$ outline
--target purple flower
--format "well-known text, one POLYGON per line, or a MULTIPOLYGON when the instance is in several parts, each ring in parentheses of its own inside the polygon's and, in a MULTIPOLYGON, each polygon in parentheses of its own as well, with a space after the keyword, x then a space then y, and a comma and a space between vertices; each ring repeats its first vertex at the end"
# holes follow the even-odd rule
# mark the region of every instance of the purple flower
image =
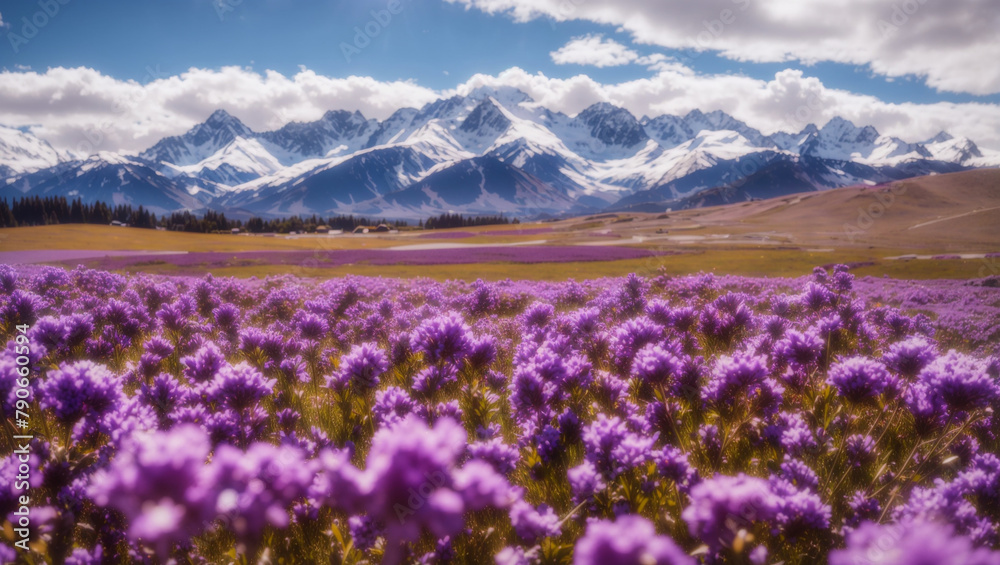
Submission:
POLYGON ((793 329, 787 331, 782 339, 774 344, 774 354, 778 362, 803 367, 811 365, 819 360, 824 348, 824 342, 815 332, 808 332, 804 333, 793 329))
POLYGON ((381 425, 388 424, 391 426, 405 418, 408 415, 414 413, 417 407, 417 403, 401 388, 392 386, 380 391, 376 395, 376 400, 373 410, 375 421, 381 425))
POLYGON ((381 531, 379 524, 367 516, 351 516, 348 521, 350 532, 355 548, 363 552, 367 551, 374 546, 381 531))
POLYGON ((369 452, 364 476, 366 497, 365 507, 372 517, 386 524, 388 538, 395 543, 416 539, 425 527, 439 537, 454 534, 462 525, 465 505, 461 497, 452 490, 453 482, 452 472, 459 457, 466 449, 466 434, 460 425, 448 418, 439 419, 434 428, 430 428, 422 421, 413 416, 409 416, 391 428, 383 428, 376 433, 369 452))
POLYGON ((875 520, 879 517, 882 508, 877 499, 869 496, 863 491, 856 491, 848 501, 850 511, 844 523, 851 528, 855 528, 864 521, 871 521, 875 520))
POLYGON ((436 364, 440 362, 457 362, 464 358, 469 353, 472 346, 471 332, 468 326, 458 314, 452 313, 428 320, 421 324, 411 335, 411 347, 416 351, 423 353, 425 361, 430 364, 436 364))
POLYGON ((478 459, 486 462, 493 466, 496 471, 502 474, 508 474, 515 469, 520 456, 517 448, 503 442, 502 438, 497 437, 487 440, 469 444, 468 449, 469 456, 474 459, 478 459))
POLYGON ((599 414, 596 420, 583 430, 583 439, 586 449, 586 458, 608 478, 612 478, 651 459, 652 455, 652 448, 657 436, 640 436, 629 431, 628 426, 617 417, 608 418, 605 414, 599 414))
POLYGON ((823 503, 819 495, 811 490, 798 488, 786 480, 781 479, 772 482, 772 490, 775 494, 778 503, 776 518, 776 522, 785 536, 793 539, 814 530, 826 530, 830 527, 831 507, 823 503))
POLYGON ((683 360, 678 357, 674 351, 655 344, 649 344, 640 349, 632 365, 631 375, 643 382, 658 386, 664 384, 670 379, 676 380, 683 370, 684 366, 683 360))
POLYGON ((50 372, 47 378, 40 387, 42 408, 53 410, 57 419, 66 424, 72 424, 86 416, 97 420, 104 416, 122 397, 121 383, 105 366, 96 364, 90 361, 79 361, 72 364, 64 364, 57 370, 50 372))
POLYGON ((927 386, 931 394, 939 398, 953 411, 966 411, 986 406, 1000 395, 997 384, 987 372, 986 363, 952 350, 928 364, 919 374, 919 381, 927 386))
POLYGON ((937 352, 927 339, 921 336, 913 336, 903 341, 892 344, 883 359, 887 367, 905 377, 910 378, 916 377, 924 367, 938 357, 937 352))
POLYGON ((169 418, 177 407, 185 403, 189 390, 182 385, 171 375, 165 373, 155 376, 149 384, 143 383, 140 389, 140 397, 145 404, 155 410, 160 420, 161 429, 168 427, 169 418))
POLYGON ((164 555, 172 542, 186 541, 189 536, 195 535, 207 525, 214 509, 210 498, 211 488, 206 488, 203 477, 203 468, 211 446, 204 431, 195 426, 181 425, 168 432, 158 432, 137 439, 115 459, 107 470, 100 471, 92 477, 88 493, 98 506, 108 506, 116 508, 124 514, 128 524, 128 533, 131 538, 155 544, 160 554, 164 555))
POLYGON ((1000 565, 1000 553, 982 549, 975 549, 967 538, 954 535, 947 525, 927 522, 881 525, 868 522, 847 535, 846 549, 830 552, 829 565, 1000 565))
POLYGON ((567 476, 570 484, 574 502, 579 503, 585 500, 588 500, 606 488, 606 484, 601 474, 590 461, 585 461, 578 466, 571 468, 567 471, 567 476))
POLYGON ((245 362, 235 366, 225 365, 204 388, 204 393, 208 401, 221 406, 227 406, 237 411, 242 411, 254 406, 266 396, 272 394, 276 381, 272 379, 267 379, 256 369, 245 362))
POLYGON ((856 467, 860 467, 872 461, 875 444, 874 440, 870 436, 864 435, 864 436, 855 434, 847 438, 844 447, 849 465, 856 467))
POLYGON ((633 359, 638 351, 648 344, 655 343, 663 339, 664 331, 662 327, 648 318, 642 317, 634 319, 630 319, 616 328, 613 333, 612 342, 612 350, 614 354, 614 364, 620 370, 622 374, 627 375, 630 371, 633 359))
POLYGON ((786 455, 780 467, 780 474, 783 479, 794 485, 799 489, 816 491, 818 489, 819 481, 817 474, 807 465, 803 462, 786 455))
POLYGON ((867 358, 855 356, 841 361, 830 368, 827 382, 837 389, 838 393, 851 402, 860 402, 879 395, 892 386, 894 381, 884 366, 879 362, 867 358))
POLYGON ((559 536, 561 532, 560 520, 551 507, 543 505, 537 509, 527 502, 519 499, 511 505, 509 513, 512 526, 519 537, 529 543, 534 543, 542 538, 559 536))
POLYGON ((925 435, 945 424, 946 412, 943 400, 934 391, 931 387, 922 382, 918 382, 908 388, 904 397, 904 402, 914 418, 916 430, 920 435, 925 435))
POLYGON ((207 342, 192 356, 185 357, 181 358, 181 363, 185 366, 184 375, 191 381, 200 383, 209 381, 215 378, 216 374, 225 366, 226 361, 224 356, 216 345, 212 342, 207 342))
POLYGON ((412 388, 416 392, 426 397, 432 397, 446 386, 457 382, 458 378, 458 373, 456 367, 450 363, 446 365, 432 365, 421 370, 418 374, 414 376, 412 388))
POLYGON ((235 335, 239 329, 240 311, 238 307, 232 304, 224 303, 217 307, 213 311, 213 315, 216 325, 226 333, 230 335, 235 335))
POLYGON ((528 306, 521 316, 524 326, 527 331, 536 331, 545 327, 551 320, 555 312, 555 308, 550 304, 537 302, 528 306))
POLYGON ((255 443, 245 452, 229 445, 221 445, 216 451, 211 465, 207 471, 213 494, 215 511, 225 517, 240 539, 251 540, 258 536, 266 525, 282 528, 287 527, 290 521, 288 509, 295 500, 306 495, 316 473, 314 465, 305 459, 301 449, 287 445, 275 446, 264 443, 255 443))
POLYGON ((470 366, 477 370, 483 370, 489 367, 495 361, 497 354, 497 346, 495 338, 489 335, 486 335, 472 340, 467 360, 470 366))
POLYGON ((526 551, 522 547, 510 546, 502 549, 495 557, 495 565, 534 565, 538 563, 537 548, 526 551))
POLYGON ((461 496, 468 510, 478 510, 489 507, 496 508, 507 508, 521 497, 521 489, 512 487, 506 478, 496 472, 493 467, 484 461, 472 460, 454 472, 454 488, 461 496))
POLYGON ((380 376, 386 372, 389 366, 387 358, 383 351, 379 349, 377 343, 364 343, 352 347, 351 351, 341 359, 341 365, 339 371, 328 382, 329 387, 341 390, 349 384, 354 387, 373 388, 378 386, 380 376))
POLYGON ((736 476, 720 476, 705 480, 692 488, 690 495, 690 504, 682 513, 682 517, 685 521, 691 534, 706 543, 713 552, 730 545, 739 529, 750 529, 753 522, 768 522, 776 517, 779 507, 778 501, 771 491, 766 481, 742 475, 736 476))
POLYGON ((708 382, 702 390, 702 396, 716 406, 729 407, 743 398, 750 400, 753 412, 768 415, 777 410, 780 404, 784 388, 772 379, 768 378, 769 373, 767 359, 750 353, 739 353, 733 356, 721 356, 708 382))
POLYGON ((687 454, 678 448, 671 446, 666 446, 659 452, 654 454, 654 459, 657 463, 657 468, 662 476, 673 481, 682 492, 686 492, 699 480, 697 470, 689 463, 687 454))
POLYGON ((635 515, 624 515, 613 522, 602 520, 595 520, 588 523, 586 533, 578 541, 574 550, 574 565, 602 565, 606 564, 625 565, 695 565, 695 560, 690 557, 667 536, 657 535, 653 524, 643 517, 635 515))

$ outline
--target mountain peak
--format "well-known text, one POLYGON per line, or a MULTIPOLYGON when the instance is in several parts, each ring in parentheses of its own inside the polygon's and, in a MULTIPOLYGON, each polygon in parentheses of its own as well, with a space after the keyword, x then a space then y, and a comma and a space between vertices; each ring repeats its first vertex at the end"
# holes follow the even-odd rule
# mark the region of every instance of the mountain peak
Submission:
POLYGON ((923 142, 924 144, 928 144, 939 143, 950 141, 954 139, 952 135, 945 131, 941 131, 933 137, 923 142))
POLYGON ((514 106, 526 102, 533 102, 533 99, 526 93, 515 87, 507 86, 488 86, 484 85, 476 88, 469 93, 467 97, 470 99, 479 101, 492 98, 502 105, 507 106, 514 106))
POLYGON ((487 97, 480 102, 466 118, 460 126, 460 130, 470 134, 479 132, 485 135, 493 134, 494 136, 502 133, 508 129, 511 125, 511 121, 505 116, 503 111, 498 107, 496 101, 491 97, 487 97))
POLYGON ((229 130, 233 137, 245 137, 253 135, 252 130, 240 121, 240 120, 223 109, 218 109, 212 113, 206 121, 195 126, 184 135, 186 136, 190 135, 196 137, 204 134, 205 129, 214 132, 222 130, 229 130))
POLYGON ((576 119, 590 128, 591 136, 608 145, 615 145, 623 147, 632 147, 648 139, 646 132, 635 116, 625 109, 606 102, 600 102, 590 106, 578 114, 576 119))
POLYGON ((209 117, 206 121, 211 123, 212 122, 223 122, 237 119, 229 113, 225 109, 221 109, 221 108, 214 111, 209 117))
POLYGON ((878 130, 871 126, 866 126, 860 129, 850 121, 839 116, 836 116, 829 121, 819 131, 820 135, 840 143, 859 144, 872 144, 879 136, 878 130))

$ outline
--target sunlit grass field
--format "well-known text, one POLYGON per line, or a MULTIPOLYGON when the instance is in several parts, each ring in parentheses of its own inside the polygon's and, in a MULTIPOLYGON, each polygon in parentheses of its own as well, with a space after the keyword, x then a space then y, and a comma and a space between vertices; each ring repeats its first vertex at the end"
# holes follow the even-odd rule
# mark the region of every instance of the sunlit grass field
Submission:
MULTIPOLYGON (((914 253, 914 248, 852 248, 820 251, 788 245, 727 244, 655 240, 633 243, 630 235, 614 242, 618 245, 634 246, 678 253, 673 255, 636 259, 582 262, 540 263, 488 263, 437 265, 374 265, 361 262, 349 265, 324 267, 277 265, 235 258, 223 265, 178 267, 170 262, 169 256, 158 257, 127 267, 124 271, 187 275, 210 272, 217 276, 258 277, 285 274, 307 277, 327 278, 351 274, 370 276, 471 280, 484 279, 562 280, 617 276, 629 273, 681 275, 702 272, 751 276, 791 277, 809 274, 815 265, 840 263, 854 265, 852 272, 859 276, 884 276, 913 279, 948 278, 974 278, 995 274, 990 268, 995 259, 891 260, 886 258, 914 253)), ((213 252, 276 251, 303 251, 334 252, 338 250, 381 249, 414 245, 456 244, 499 245, 545 240, 544 244, 569 245, 602 240, 592 235, 596 222, 565 222, 549 232, 531 235, 499 235, 495 232, 548 228, 552 224, 523 224, 519 226, 490 226, 452 230, 472 237, 415 237, 415 233, 293 238, 282 235, 272 237, 184 233, 90 225, 67 225, 0 229, 0 252, 40 250, 107 250, 213 252)), ((932 255, 948 253, 948 249, 921 249, 919 254, 932 255)), ((437 232, 416 232, 416 235, 447 235, 448 229, 437 232)), ((94 263, 91 259, 72 262, 87 265, 94 263)))

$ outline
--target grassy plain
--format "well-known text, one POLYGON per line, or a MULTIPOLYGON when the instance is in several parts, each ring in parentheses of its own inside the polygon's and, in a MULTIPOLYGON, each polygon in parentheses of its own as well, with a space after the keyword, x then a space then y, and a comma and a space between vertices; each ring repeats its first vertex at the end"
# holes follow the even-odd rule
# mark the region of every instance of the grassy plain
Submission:
MULTIPOLYGON (((527 264, 494 262, 472 264, 383 266, 365 263, 321 268, 307 268, 238 259, 208 268, 214 275, 245 277, 289 273, 309 277, 329 277, 349 274, 446 279, 502 279, 559 280, 617 276, 632 272, 651 275, 661 272, 673 275, 707 272, 754 276, 795 276, 808 274, 814 266, 841 263, 853 264, 855 274, 917 279, 938 278, 971 278, 1000 274, 1000 259, 981 256, 1000 252, 1000 170, 979 170, 907 180, 880 187, 853 187, 722 206, 648 214, 603 214, 552 222, 465 228, 432 232, 406 231, 396 234, 344 235, 324 237, 209 235, 90 225, 69 225, 0 229, 0 263, 5 251, 58 250, 102 250, 212 252, 386 249, 403 246, 536 244, 541 245, 604 245, 642 247, 679 254, 641 259, 527 264), (956 255, 973 255, 979 258, 899 260, 891 258, 908 255, 956 255)), ((194 274, 191 267, 180 269, 164 255, 126 268, 151 273, 194 274)))

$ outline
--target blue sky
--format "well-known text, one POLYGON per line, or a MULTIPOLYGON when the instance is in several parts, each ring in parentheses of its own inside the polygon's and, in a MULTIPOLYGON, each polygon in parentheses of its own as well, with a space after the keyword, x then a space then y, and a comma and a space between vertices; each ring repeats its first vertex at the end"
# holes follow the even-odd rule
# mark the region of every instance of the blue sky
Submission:
POLYGON ((824 0, 397 0, 399 9, 384 26, 373 22, 373 11, 385 14, 391 0, 94 0, 42 0, 0 4, 0 123, 28 128, 57 145, 99 124, 103 149, 134 149, 163 135, 184 130, 221 105, 255 128, 275 127, 275 105, 282 119, 315 119, 332 105, 382 119, 398 106, 415 105, 481 84, 517 86, 553 109, 573 114, 592 102, 611 101, 638 115, 721 109, 765 131, 796 130, 838 115, 914 141, 945 129, 1000 149, 1000 67, 982 62, 1000 57, 999 13, 984 17, 979 0, 955 0, 946 6, 922 0, 844 0, 835 6, 824 0), (343 53, 365 27, 378 33, 356 51, 343 53), (119 111, 125 97, 130 111, 119 111))

